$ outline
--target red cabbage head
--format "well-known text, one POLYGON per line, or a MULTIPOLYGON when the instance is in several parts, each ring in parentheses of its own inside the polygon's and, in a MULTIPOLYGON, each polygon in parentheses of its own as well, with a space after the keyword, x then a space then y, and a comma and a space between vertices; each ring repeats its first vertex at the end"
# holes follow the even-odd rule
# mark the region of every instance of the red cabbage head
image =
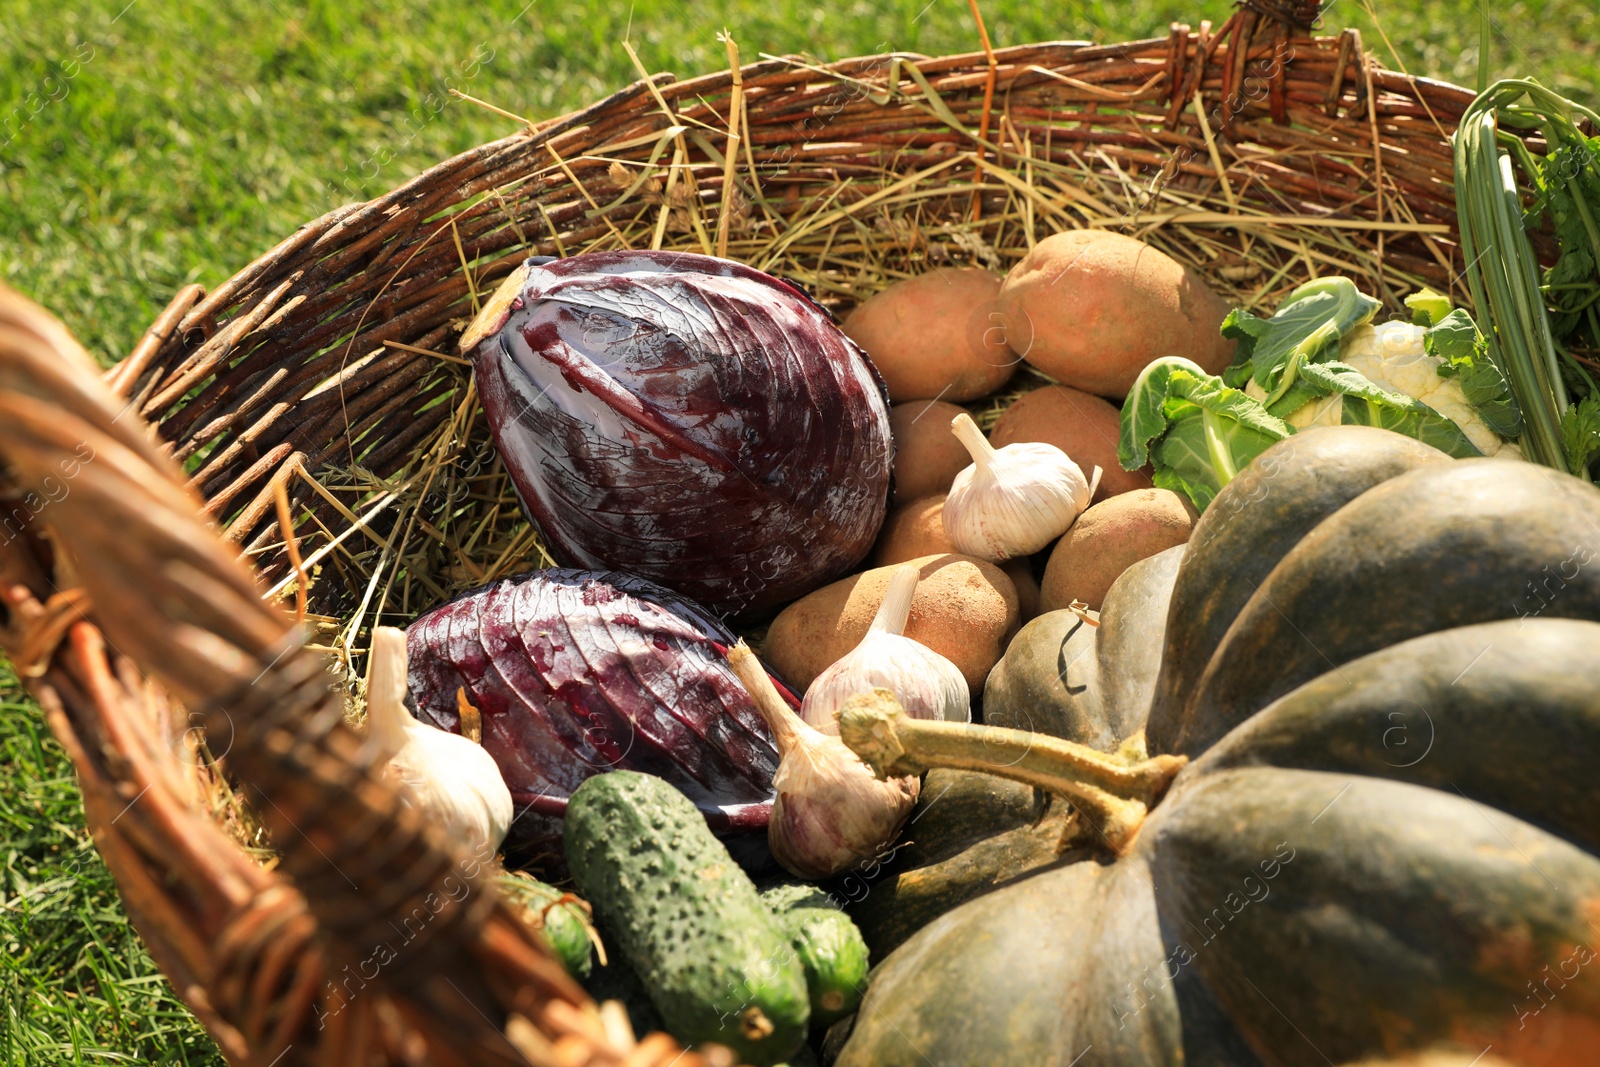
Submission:
POLYGON ((559 561, 573 566, 622 570, 672 588, 720 612, 760 612, 799 596, 843 574, 866 555, 884 519, 893 460, 886 397, 868 358, 805 293, 778 279, 732 261, 686 253, 616 251, 529 262, 512 274, 464 337, 493 435, 525 509, 559 561))

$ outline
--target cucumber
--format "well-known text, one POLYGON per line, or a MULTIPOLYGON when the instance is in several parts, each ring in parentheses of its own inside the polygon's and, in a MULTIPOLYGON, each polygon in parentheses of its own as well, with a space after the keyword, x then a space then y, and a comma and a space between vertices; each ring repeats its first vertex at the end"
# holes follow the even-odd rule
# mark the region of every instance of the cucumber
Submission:
POLYGON ((760 897, 783 925, 804 968, 810 998, 812 1026, 825 1027, 854 1011, 859 1004, 866 986, 869 950, 859 929, 833 898, 815 886, 803 883, 786 883, 765 890, 760 897))
POLYGON ((590 975, 592 967, 593 944, 590 934, 592 926, 584 903, 571 894, 520 872, 512 872, 501 875, 498 886, 507 898, 524 909, 533 925, 541 931, 554 954, 572 978, 582 981, 590 975))
POLYGON ((795 1053, 804 1041, 810 1011, 805 975, 787 934, 691 801, 664 780, 635 772, 615 771, 589 778, 572 795, 565 819, 565 855, 579 892, 591 903, 609 946, 615 946, 643 982, 669 1033, 686 1044, 721 1043, 752 1067, 771 1067, 795 1053))

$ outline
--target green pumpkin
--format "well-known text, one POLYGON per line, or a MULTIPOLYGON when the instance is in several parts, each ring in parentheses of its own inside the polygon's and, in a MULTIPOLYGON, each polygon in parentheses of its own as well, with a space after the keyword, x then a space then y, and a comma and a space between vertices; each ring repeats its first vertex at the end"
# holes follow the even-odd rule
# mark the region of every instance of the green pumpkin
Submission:
POLYGON ((985 723, 1040 732, 1111 751, 1144 727, 1161 661, 1163 634, 1176 578, 1187 547, 1180 544, 1135 563, 1120 575, 1105 596, 1097 624, 1066 608, 1040 615, 1020 630, 988 677, 982 694, 985 723))
POLYGON ((983 773, 935 768, 927 773, 919 803, 886 865, 884 877, 872 882, 862 872, 842 878, 837 890, 869 947, 873 961, 881 961, 910 936, 949 910, 1048 865, 1069 862, 1089 855, 1071 840, 1075 828, 1069 804, 1030 786, 983 773))
POLYGON ((1042 784, 1057 748, 1076 761, 1053 788, 1081 798, 1082 820, 1103 819, 1111 846, 1091 858, 1049 862, 932 920, 880 964, 839 1061, 842 1067, 991 1064, 1245 1067, 1355 1062, 1451 1044, 1524 1064, 1592 1064, 1600 1044, 1600 795, 1593 764, 1600 747, 1600 600, 1600 490, 1542 467, 1495 459, 1439 463, 1396 434, 1344 426, 1291 437, 1224 489, 1197 526, 1174 588, 1149 725, 1150 775, 1071 744, 982 727, 910 722, 886 731, 881 709, 852 709, 840 724, 847 743, 895 774, 933 765, 978 769, 992 752, 991 769, 1042 784), (1348 461, 1319 477, 1330 453, 1348 461))
POLYGON ((1374 486, 1419 467, 1452 462, 1446 454, 1416 440, 1376 428, 1351 426, 1303 431, 1267 450, 1231 482, 1197 523, 1188 546, 1192 548, 1170 597, 1172 617, 1184 620, 1160 651, 1148 728, 1152 747, 1173 752, 1168 736, 1183 705, 1236 616, 1281 559, 1319 523, 1374 486))
MULTIPOLYGON (((924 925, 958 905, 1041 868, 1082 859, 1070 805, 1030 786, 979 772, 937 769, 928 772, 915 810, 877 882, 858 874, 847 877, 838 887, 874 955, 879 960, 924 925)), ((1042 732, 1110 752, 1141 729, 1159 665, 1161 637, 1183 545, 1137 562, 1119 577, 1106 596, 1096 626, 1069 609, 1037 617, 1018 632, 984 686, 984 718, 987 723, 1042 732)))

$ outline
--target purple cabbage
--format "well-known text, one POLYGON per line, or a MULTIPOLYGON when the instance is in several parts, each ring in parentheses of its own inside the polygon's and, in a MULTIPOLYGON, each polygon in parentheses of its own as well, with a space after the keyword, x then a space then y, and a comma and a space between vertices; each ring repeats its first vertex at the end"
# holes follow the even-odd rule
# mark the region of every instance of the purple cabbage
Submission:
MULTIPOLYGON (((484 746, 497 762, 518 810, 506 843, 508 858, 561 873, 561 827, 570 793, 591 775, 621 768, 658 775, 688 795, 719 834, 765 836, 779 756, 763 719, 726 662, 726 650, 736 638, 700 606, 640 578, 612 572, 551 569, 507 579, 465 594, 420 616, 407 630, 408 686, 418 719, 459 734, 458 691, 481 712, 484 746)), ((779 683, 792 707, 799 702, 779 683)))
POLYGON ((792 285, 735 262, 687 253, 616 251, 552 261, 531 260, 505 283, 465 337, 492 432, 525 509, 560 563, 636 573, 722 611, 751 612, 779 605, 845 573, 868 553, 885 516, 892 462, 888 409, 881 382, 864 353, 834 326, 827 313, 792 285))

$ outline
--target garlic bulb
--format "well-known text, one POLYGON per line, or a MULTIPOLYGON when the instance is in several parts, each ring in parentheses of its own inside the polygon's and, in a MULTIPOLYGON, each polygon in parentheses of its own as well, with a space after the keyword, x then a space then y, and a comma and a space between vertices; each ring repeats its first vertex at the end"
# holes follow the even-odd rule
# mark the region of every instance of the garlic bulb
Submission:
POLYGON ((447 839, 467 845, 478 858, 490 857, 503 842, 513 817, 513 799, 493 758, 476 742, 425 724, 413 717, 404 704, 407 687, 407 653, 405 632, 393 627, 376 627, 373 633, 366 687, 368 733, 390 755, 386 769, 389 776, 405 785, 410 800, 438 823, 447 839))
POLYGON ((827 734, 838 735, 837 711, 851 695, 880 687, 892 691, 906 713, 915 718, 970 722, 970 694, 963 674, 950 660, 903 634, 919 575, 919 568, 909 564, 897 568, 866 635, 856 647, 817 676, 805 692, 800 715, 806 722, 827 734))
MULTIPOLYGON (((770 678, 742 640, 729 651, 728 663, 750 695, 773 734, 781 759, 773 781, 776 796, 768 825, 769 848, 781 866, 799 877, 818 881, 877 858, 892 843, 916 802, 921 780, 913 776, 881 780, 836 736, 822 734, 793 713, 779 696, 770 678)), ((892 701, 888 690, 872 691, 892 701)))
POLYGON ((1015 443, 996 450, 968 414, 963 413, 952 420, 952 431, 965 446, 975 462, 957 475, 945 500, 942 517, 946 534, 959 552, 995 563, 1037 551, 1065 532, 1090 503, 1102 472, 1095 466, 1092 481, 1086 480, 1080 467, 1056 446, 1042 443, 1015 443))

